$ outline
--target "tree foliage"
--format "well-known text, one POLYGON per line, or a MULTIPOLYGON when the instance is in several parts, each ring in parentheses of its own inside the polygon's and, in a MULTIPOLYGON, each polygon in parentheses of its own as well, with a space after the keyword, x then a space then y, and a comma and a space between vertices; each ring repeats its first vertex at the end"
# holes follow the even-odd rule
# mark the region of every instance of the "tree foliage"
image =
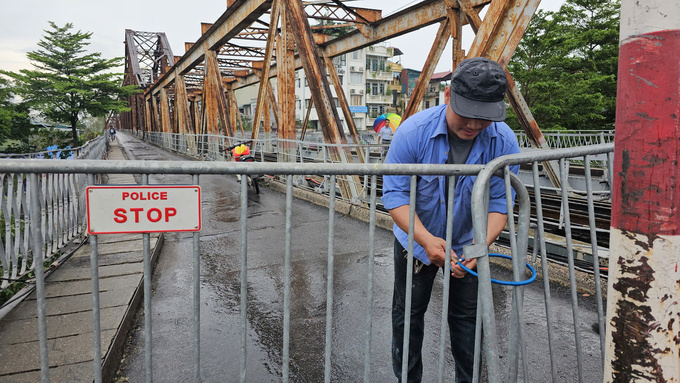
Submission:
POLYGON ((23 98, 24 103, 33 110, 40 112, 44 117, 53 122, 67 123, 71 126, 73 145, 78 146, 77 124, 85 115, 102 116, 111 111, 118 112, 128 110, 126 97, 136 91, 134 86, 121 86, 122 82, 121 75, 110 71, 115 68, 121 66, 121 58, 107 59, 101 58, 101 53, 87 53, 86 48, 93 33, 72 32, 73 25, 69 23, 61 27, 50 21, 50 28, 38 43, 39 49, 26 54, 34 67, 34 70, 22 70, 18 73, 0 71, 14 80, 16 93, 23 98))
POLYGON ((336 38, 344 35, 356 29, 356 28, 345 23, 337 23, 330 20, 325 20, 321 19, 316 25, 312 26, 314 33, 325 34, 331 36, 331 38, 336 38))
POLYGON ((10 82, 6 79, 0 77, 0 142, 4 142, 7 140, 25 141, 30 133, 31 127, 28 117, 28 111, 26 105, 15 101, 15 95, 10 82))
MULTIPOLYGON (((612 129, 614 125, 616 98, 616 79, 618 60, 619 0, 567 0, 557 12, 538 11, 533 18, 508 67, 539 126, 543 129, 591 130, 612 129)), ((508 113, 508 122, 515 130, 520 128, 514 113, 508 113)))

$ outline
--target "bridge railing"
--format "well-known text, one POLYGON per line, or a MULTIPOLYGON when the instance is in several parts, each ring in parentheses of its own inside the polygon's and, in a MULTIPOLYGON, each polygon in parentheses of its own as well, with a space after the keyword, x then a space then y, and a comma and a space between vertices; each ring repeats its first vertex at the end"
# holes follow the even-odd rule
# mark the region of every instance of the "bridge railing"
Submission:
MULTIPOLYGON (((4 289, 12 283, 20 280, 35 269, 37 252, 45 259, 50 259, 59 253, 61 249, 73 239, 81 235, 85 217, 84 192, 86 183, 83 175, 46 172, 38 175, 39 182, 37 186, 28 181, 28 176, 20 169, 0 173, 0 236, 2 240, 0 244, 0 268, 2 275, 0 289, 4 289), (30 233, 39 228, 44 246, 36 251, 30 240, 30 233), (32 204, 36 204, 40 212, 40 220, 32 220, 28 219, 32 204), (34 202, 30 197, 31 187, 39 187, 41 199, 34 202)), ((80 147, 65 151, 71 152, 66 157, 72 156, 74 160, 82 160, 103 159, 107 150, 107 142, 104 135, 80 147)), ((58 159, 65 150, 58 150, 34 153, 11 155, 5 157, 4 162, 16 157, 38 159, 49 162, 53 159, 58 159)))
MULTIPOLYGON (((240 136, 232 137, 220 135, 204 135, 146 132, 144 138, 138 131, 134 135, 162 148, 193 158, 210 161, 232 161, 231 156, 224 150, 235 143, 248 141, 252 143, 251 153, 259 162, 272 161, 311 163, 343 163, 335 153, 344 152, 349 154, 355 164, 363 159, 370 163, 382 162, 388 150, 388 145, 366 143, 354 144, 326 144, 320 135, 310 135, 304 140, 294 140, 280 139, 276 137, 256 139, 244 138, 240 136)), ((350 185, 349 190, 356 191, 354 195, 348 196, 347 200, 357 203, 366 202, 369 181, 368 177, 355 178, 341 175, 339 181, 350 185)), ((316 177, 309 175, 300 175, 294 177, 293 186, 307 188, 327 193, 330 189, 328 176, 316 177)))
MULTIPOLYGON (((543 135, 550 148, 554 149, 567 148, 590 145, 610 143, 614 143, 614 130, 607 131, 542 131, 543 135)), ((525 132, 515 132, 521 149, 522 148, 532 148, 531 143, 525 132)))
MULTIPOLYGON (((211 161, 225 161, 232 160, 223 149, 237 142, 252 141, 252 155, 260 162, 271 161, 310 163, 341 163, 333 153, 343 152, 350 153, 353 163, 383 163, 390 145, 370 143, 373 132, 362 132, 362 136, 367 135, 361 143, 335 144, 326 144, 320 134, 307 134, 304 140, 290 140, 280 139, 275 136, 253 140, 239 136, 177 134, 173 133, 147 132, 144 137, 140 131, 131 133, 159 147, 193 158, 211 161)), ((567 148, 613 142, 613 132, 591 132, 586 131, 577 133, 563 132, 549 132, 545 134, 546 139, 556 148, 567 148)), ((351 185, 350 189, 354 194, 347 196, 347 200, 356 203, 367 203, 370 180, 368 176, 358 177, 340 176, 339 181, 351 185)), ((330 190, 328 176, 314 177, 310 175, 299 175, 293 179, 294 186, 325 193, 330 190)), ((602 176, 596 186, 609 190, 610 163, 606 155, 595 155, 590 158, 590 166, 597 169, 602 176)), ((568 165, 581 169, 584 165, 582 157, 566 159, 568 165)), ((569 178, 571 188, 585 192, 580 178, 576 180, 569 178)), ((523 133, 518 133, 519 147, 531 147, 523 133)), ((552 186, 548 178, 540 177, 541 185, 547 190, 552 186)), ((338 193, 341 188, 336 185, 338 193)))
MULTIPOLYGON (((562 164, 562 177, 566 177, 565 159, 586 156, 601 154, 612 155, 613 144, 588 147, 534 152, 500 158, 487 165, 347 164, 305 163, 237 163, 182 161, 49 161, 7 160, 0 162, 0 172, 7 174, 24 174, 21 179, 28 179, 25 196, 29 203, 22 213, 31 231, 31 249, 42 249, 51 238, 45 235, 45 210, 41 210, 44 194, 50 194, 45 188, 44 174, 56 174, 58 180, 88 176, 92 184, 98 174, 189 174, 197 185, 200 174, 272 174, 282 178, 286 185, 284 264, 282 271, 284 281, 281 365, 283 380, 287 382, 290 372, 291 338, 298 336, 290 331, 291 300, 305 300, 304 296, 291 296, 291 265, 293 180, 295 176, 308 175, 328 177, 331 191, 340 175, 366 176, 371 178, 368 201, 369 217, 369 230, 365 238, 354 238, 364 242, 368 262, 365 290, 366 302, 356 302, 367 308, 363 333, 355 322, 353 332, 362 334, 365 382, 371 379, 371 366, 375 351, 371 346, 372 332, 372 316, 376 307, 373 301, 373 270, 375 251, 374 246, 378 195, 376 177, 387 175, 410 175, 412 186, 421 175, 478 176, 473 192, 473 211, 475 243, 486 243, 486 186, 493 175, 504 177, 507 192, 512 187, 518 194, 517 207, 519 212, 516 233, 514 220, 509 220, 509 228, 514 280, 524 280, 524 268, 530 232, 530 201, 527 189, 507 167, 513 164, 532 164, 534 179, 539 176, 537 161, 559 159, 562 164)), ((534 237, 538 237, 543 274, 547 328, 550 340, 549 346, 538 342, 527 342, 523 311, 523 287, 513 287, 512 320, 507 348, 508 358, 501 359, 493 314, 494 310, 488 259, 488 249, 484 246, 473 245, 465 249, 466 256, 478 258, 480 281, 478 332, 483 327, 485 343, 477 342, 476 355, 486 354, 489 381, 514 380, 519 371, 527 381, 534 381, 527 367, 529 360, 527 352, 542 353, 550 349, 553 379, 571 371, 557 371, 571 352, 566 349, 554 350, 551 316, 554 309, 550 300, 551 284, 548 275, 545 234, 541 219, 540 187, 536 192, 537 227, 533 229, 534 237), (505 365, 508 372, 500 372, 501 364, 505 365)), ((593 349, 592 344, 582 345, 580 336, 574 260, 568 255, 569 280, 573 304, 575 346, 573 350, 578 360, 578 376, 580 381, 601 381, 602 356, 594 354, 584 361, 584 349, 593 349), (584 377, 582 365, 587 362, 589 376, 584 377)), ((247 232, 248 210, 248 195, 247 182, 241 184, 241 264, 247 265, 249 236, 247 232)), ((447 311, 449 298, 446 287, 442 298, 441 335, 439 342, 439 382, 452 372, 445 370, 447 311)), ((247 343, 248 318, 248 269, 243 267, 240 279, 241 325, 238 331, 242 340, 247 343)), ((332 278, 334 271, 333 223, 335 219, 335 193, 329 195, 328 225, 328 277, 332 278)), ((193 245, 194 269, 194 300, 200 303, 200 234, 195 232, 193 245)), ((47 335, 45 317, 38 320, 41 349, 41 366, 48 366, 47 335)), ((329 380, 334 325, 326 325, 325 372, 329 380)), ((333 308, 334 287, 331 278, 327 286, 326 322, 335 323, 333 308)), ((36 269, 37 305, 44 306, 45 300, 42 268, 36 269)), ((193 347, 195 376, 200 377, 200 337, 195 333, 193 347)), ((247 380, 247 348, 245 343, 241 345, 241 365, 239 375, 247 380)), ((588 192, 588 199, 591 236, 595 233, 592 192, 588 192)), ((592 249, 594 257, 593 269, 597 277, 600 268, 597 243, 594 239, 592 249)), ((146 352, 151 352, 151 320, 145 321, 146 352)), ((194 304, 194 331, 200 333, 200 304, 194 304)), ((454 183, 450 190, 447 224, 451 228, 454 183)), ((562 193, 563 211, 570 211, 566 191, 562 193)), ((37 250, 33 263, 40 264, 46 254, 37 250)), ((600 334, 604 334, 601 306, 598 310, 600 334)), ((571 231, 567 218, 565 232, 569 248, 571 231)), ((145 300, 144 313, 152 313, 150 300, 145 300)), ((150 270, 145 269, 144 283, 151 283, 150 270)), ((146 263, 151 259, 147 245, 143 255, 146 263)), ((412 280, 413 268, 407 267, 407 281, 412 280)), ((93 306, 94 318, 99 318, 100 307, 93 306)), ((599 283, 596 279, 598 302, 602 302, 599 283)), ((93 334, 96 344, 101 344, 101 334, 93 334)), ((415 201, 416 188, 411 187, 411 202, 415 201)), ((99 302, 98 291, 93 291, 93 302, 99 302)), ((450 275, 444 272, 444 284, 448 283, 450 275)), ((506 202, 511 210, 513 202, 508 198, 506 202)), ((447 238, 447 247, 451 247, 451 238, 447 238)), ((45 316, 44 310, 38 310, 39 316, 45 316)), ((409 256, 408 265, 412 266, 413 258, 409 256)), ((43 369, 43 378, 50 373, 43 369)), ((407 283, 407 295, 412 290, 407 283)), ((410 225, 416 218, 411 214, 410 225)), ((414 239, 409 237, 410 249, 414 239)), ((92 328, 101 328, 94 322, 92 328)), ((590 179, 588 167, 585 175, 590 179)), ((148 356, 145 363, 152 363, 148 356)), ((547 377, 535 377, 542 381, 547 377)))

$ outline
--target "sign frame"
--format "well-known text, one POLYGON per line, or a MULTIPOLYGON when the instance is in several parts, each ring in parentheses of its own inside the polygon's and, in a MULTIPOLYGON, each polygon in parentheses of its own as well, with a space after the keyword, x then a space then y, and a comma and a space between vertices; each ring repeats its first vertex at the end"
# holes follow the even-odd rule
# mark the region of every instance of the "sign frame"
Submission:
POLYGON ((201 200, 201 189, 199 185, 95 185, 86 187, 87 230, 90 235, 109 234, 125 234, 171 232, 199 232, 202 227, 201 200), (111 228, 111 222, 105 222, 109 218, 113 220, 119 225, 126 225, 119 228, 111 228), (134 213, 135 223, 127 223, 129 214, 134 213), (106 201, 110 201, 110 207, 101 207, 102 197, 106 201), (176 217, 178 226, 169 223, 169 217, 176 217), (165 222, 159 223, 155 229, 153 224, 163 220, 163 212, 165 212, 165 222), (132 204, 142 206, 128 212, 132 204), (147 217, 147 222, 139 222, 141 217, 147 217), (121 201, 117 202, 115 195, 120 195, 121 201), (92 203, 98 203, 96 209, 92 203), (96 229, 103 226, 105 229, 96 229), (128 197, 129 201, 123 202, 128 197), (195 214, 193 208, 197 208, 195 214), (131 224, 138 227, 130 227, 131 224))

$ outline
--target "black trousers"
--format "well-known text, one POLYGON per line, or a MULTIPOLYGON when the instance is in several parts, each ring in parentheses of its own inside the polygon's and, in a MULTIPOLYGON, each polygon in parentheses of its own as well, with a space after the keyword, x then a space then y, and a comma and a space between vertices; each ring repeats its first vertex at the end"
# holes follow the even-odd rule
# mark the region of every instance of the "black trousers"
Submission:
MULTIPOLYGON (((462 279, 451 277, 450 282, 450 300, 448 310, 448 322, 453 356, 456 364, 456 383, 472 382, 474 358, 474 343, 475 335, 478 285, 476 277, 466 274, 462 279)), ((434 279, 441 268, 431 265, 424 265, 418 273, 413 275, 412 302, 410 324, 408 362, 408 382, 420 382, 422 378, 423 366, 421 353, 424 331, 424 316, 430 300, 434 279)), ((407 252, 395 238, 394 253, 394 266, 395 276, 392 311, 392 325, 393 329, 392 344, 392 357, 393 369, 396 376, 400 381, 402 366, 402 353, 404 331, 406 276, 407 260, 405 256, 407 252)), ((450 273, 448 266, 443 269, 450 273)))

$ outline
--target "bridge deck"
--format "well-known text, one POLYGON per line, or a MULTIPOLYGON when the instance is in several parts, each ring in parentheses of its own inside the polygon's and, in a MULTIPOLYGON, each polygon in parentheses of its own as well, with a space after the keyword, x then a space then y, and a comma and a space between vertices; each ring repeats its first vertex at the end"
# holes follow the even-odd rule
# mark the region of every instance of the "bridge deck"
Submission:
MULTIPOLYGON (((90 255, 90 245, 87 241, 82 247, 78 248, 68 260, 46 277, 45 288, 50 379, 56 382, 92 382, 94 377, 93 370, 93 333, 90 255)), ((98 235, 102 357, 104 381, 110 381, 122 357, 123 345, 136 310, 143 296, 143 243, 140 235, 121 235, 98 235)), ((41 381, 37 307, 35 292, 25 291, 29 295, 0 320, 0 357, 4 362, 0 364, 0 381, 25 382, 41 381)), ((135 184, 133 175, 109 175, 108 184, 135 184)), ((118 142, 112 142, 108 158, 112 160, 125 160, 118 142)), ((163 240, 159 235, 151 235, 151 251, 153 256, 157 255, 163 240)))

